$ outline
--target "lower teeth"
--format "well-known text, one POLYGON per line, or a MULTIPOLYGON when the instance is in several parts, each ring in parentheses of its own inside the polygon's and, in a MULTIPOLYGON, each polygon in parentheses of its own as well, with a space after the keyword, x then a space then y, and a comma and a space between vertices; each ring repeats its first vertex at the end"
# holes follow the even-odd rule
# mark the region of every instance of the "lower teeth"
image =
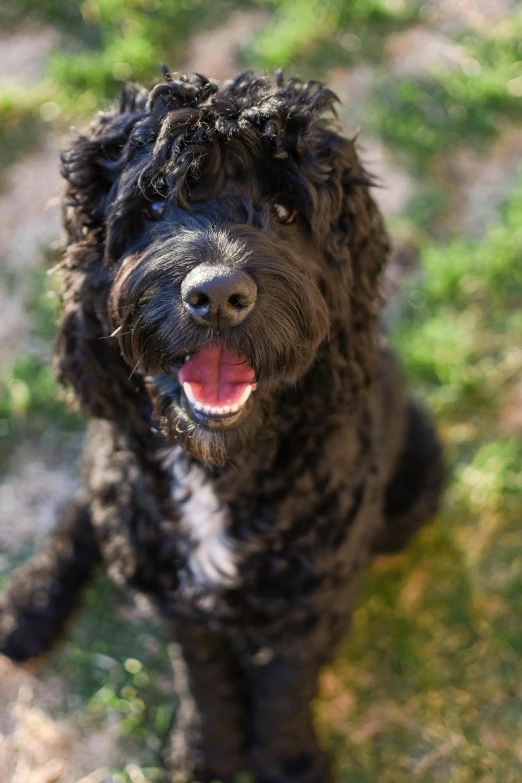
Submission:
POLYGON ((197 412, 206 414, 222 416, 238 412, 246 403, 252 391, 252 387, 248 386, 245 390, 239 403, 231 406, 211 406, 198 403, 194 397, 190 383, 186 382, 183 385, 186 396, 192 408, 197 412))
POLYGON ((237 412, 239 410, 239 406, 225 406, 221 408, 217 407, 207 406, 203 406, 192 404, 192 407, 197 411, 209 414, 216 415, 223 415, 237 412))

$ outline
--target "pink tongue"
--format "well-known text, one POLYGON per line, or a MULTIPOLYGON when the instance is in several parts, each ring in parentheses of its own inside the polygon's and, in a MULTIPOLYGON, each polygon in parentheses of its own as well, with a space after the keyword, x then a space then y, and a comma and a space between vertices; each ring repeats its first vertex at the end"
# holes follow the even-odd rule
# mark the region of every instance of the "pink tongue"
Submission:
POLYGON ((247 386, 254 386, 254 371, 245 356, 238 355, 220 345, 210 345, 201 349, 191 356, 183 365, 179 373, 180 384, 190 383, 193 395, 198 402, 205 405, 215 406, 234 405, 240 400, 247 386))

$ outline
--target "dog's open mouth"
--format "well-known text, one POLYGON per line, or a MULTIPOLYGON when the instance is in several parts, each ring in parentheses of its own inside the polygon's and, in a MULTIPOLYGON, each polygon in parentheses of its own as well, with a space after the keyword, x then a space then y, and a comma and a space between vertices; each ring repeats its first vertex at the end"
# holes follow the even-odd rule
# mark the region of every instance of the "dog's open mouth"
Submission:
POLYGON ((208 422, 232 424, 239 418, 255 388, 254 370, 245 356, 239 355, 222 345, 212 344, 200 349, 186 358, 179 372, 179 379, 191 408, 199 419, 208 422))

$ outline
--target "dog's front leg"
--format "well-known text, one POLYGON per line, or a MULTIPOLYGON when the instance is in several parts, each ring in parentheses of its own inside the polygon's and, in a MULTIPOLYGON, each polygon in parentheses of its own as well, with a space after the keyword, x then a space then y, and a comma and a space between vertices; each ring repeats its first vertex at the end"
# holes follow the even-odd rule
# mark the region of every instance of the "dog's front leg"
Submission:
POLYGON ((251 694, 252 698, 252 711, 251 720, 253 739, 252 755, 256 779, 260 783, 328 783, 331 779, 326 758, 317 741, 311 719, 310 704, 316 693, 319 665, 315 662, 262 650, 271 659, 263 663, 263 654, 258 665, 253 669, 251 694))
POLYGON ((57 528, 44 545, 43 549, 13 572, 5 594, 0 596, 0 652, 15 661, 22 662, 45 653, 59 638, 66 623, 77 604, 81 590, 100 561, 101 557, 92 526, 87 498, 83 492, 79 492, 64 508, 57 528))
POLYGON ((172 655, 176 690, 181 700, 165 756, 166 765, 173 780, 231 783, 238 774, 248 769, 246 683, 236 655, 227 638, 196 626, 176 623, 172 631, 176 641, 172 649, 172 655))

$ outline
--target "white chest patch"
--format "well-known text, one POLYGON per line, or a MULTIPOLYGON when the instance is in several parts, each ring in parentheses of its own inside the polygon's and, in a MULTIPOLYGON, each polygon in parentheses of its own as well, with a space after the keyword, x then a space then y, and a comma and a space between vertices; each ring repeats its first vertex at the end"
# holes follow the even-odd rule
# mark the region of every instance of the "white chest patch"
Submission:
POLYGON ((236 554, 229 533, 229 513, 227 508, 220 502, 203 470, 197 465, 177 459, 179 452, 175 447, 165 459, 164 465, 172 474, 171 492, 180 512, 182 523, 194 546, 189 562, 189 568, 198 583, 213 586, 229 587, 233 585, 237 575, 236 554))

